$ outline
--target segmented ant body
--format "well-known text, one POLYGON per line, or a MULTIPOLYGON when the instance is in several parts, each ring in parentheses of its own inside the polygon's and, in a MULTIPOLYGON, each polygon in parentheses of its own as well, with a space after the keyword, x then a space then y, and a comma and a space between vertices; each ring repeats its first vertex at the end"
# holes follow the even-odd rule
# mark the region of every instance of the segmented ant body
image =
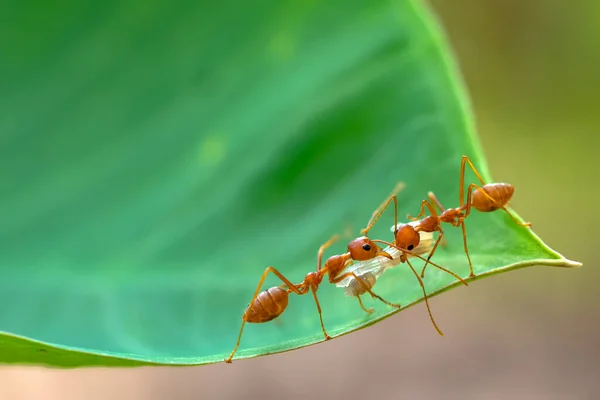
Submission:
POLYGON ((402 247, 416 246, 419 242, 419 232, 439 232, 438 238, 421 272, 421 277, 424 277, 426 268, 444 235, 441 223, 446 223, 456 227, 461 227, 462 231, 464 249, 469 265, 470 271, 469 278, 476 277, 468 250, 466 230, 464 220, 470 215, 472 207, 481 212, 491 212, 501 209, 516 223, 520 225, 530 227, 532 223, 523 223, 517 220, 506 208, 514 193, 514 186, 507 183, 486 183, 467 156, 463 156, 461 164, 460 181, 459 207, 445 209, 432 191, 428 193, 429 200, 422 200, 419 216, 413 218, 409 216, 416 224, 398 226, 396 234, 396 244, 402 247), (467 163, 480 181, 482 186, 472 183, 467 187, 467 199, 465 204, 464 197, 465 168, 467 163), (425 217, 425 208, 431 214, 425 217), (440 210, 441 214, 437 214, 436 207, 440 210))
MULTIPOLYGON (((412 237, 412 242, 405 246, 398 242, 399 235, 404 235, 405 228, 398 229, 398 206, 397 201, 398 185, 390 196, 374 211, 367 227, 363 231, 363 233, 368 232, 379 219, 392 202, 394 202, 394 221, 393 230, 395 238, 393 243, 378 239, 374 239, 373 242, 385 244, 390 248, 394 248, 401 253, 398 259, 400 263, 406 263, 414 274, 420 285, 423 293, 424 299, 431 322, 438 333, 443 336, 442 332, 436 323, 430 308, 427 294, 424 283, 419 275, 414 268, 409 260, 410 256, 416 257, 449 274, 454 277, 467 287, 468 285, 462 278, 447 269, 440 266, 427 259, 427 260, 415 252, 419 248, 421 237, 421 233, 417 232, 414 227, 419 222, 412 222, 402 225, 410 228, 416 237, 412 237)), ((366 281, 370 283, 372 288, 378 278, 385 270, 378 271, 377 269, 372 270, 366 269, 360 272, 364 276, 366 281)), ((353 288, 349 291, 359 294, 355 295, 364 311, 371 312, 365 309, 360 298, 360 291, 353 288)), ((438 244, 440 239, 438 238, 434 247, 438 244)), ((351 282, 350 285, 355 286, 351 282)))
POLYGON ((357 238, 349 242, 346 254, 330 256, 322 267, 322 258, 324 250, 336 241, 339 236, 335 236, 321 246, 318 252, 317 270, 307 274, 302 282, 298 284, 294 284, 275 268, 271 267, 266 268, 260 280, 253 297, 242 316, 242 323, 236 344, 232 352, 225 362, 230 364, 240 343, 245 323, 262 323, 270 321, 281 315, 288 306, 289 294, 294 293, 298 295, 303 295, 312 292, 318 311, 322 330, 326 340, 331 339, 324 326, 321 309, 317 294, 317 290, 327 274, 329 283, 335 284, 349 277, 353 278, 363 287, 364 291, 388 305, 398 308, 401 306, 388 302, 373 292, 370 286, 366 283, 353 272, 344 272, 345 268, 354 261, 363 261, 379 257, 393 258, 388 254, 381 250, 378 245, 365 236, 357 238), (275 275, 283 282, 283 285, 272 287, 261 292, 260 290, 269 272, 275 275))

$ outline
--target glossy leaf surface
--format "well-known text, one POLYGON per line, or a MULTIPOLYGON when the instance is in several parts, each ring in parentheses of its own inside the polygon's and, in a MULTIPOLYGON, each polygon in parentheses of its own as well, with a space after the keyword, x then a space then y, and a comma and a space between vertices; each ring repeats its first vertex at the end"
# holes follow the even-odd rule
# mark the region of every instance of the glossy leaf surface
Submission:
MULTIPOLYGON (((477 150, 470 115, 440 32, 417 1, 268 1, 250 2, 168 1, 97 2, 96 6, 67 0, 56 6, 32 0, 2 6, 0 30, 0 106, 3 116, 0 120, 0 298, 5 306, 0 316, 0 362, 10 363, 43 363, 57 366, 171 364, 200 364, 223 360, 235 343, 243 312, 266 265, 274 265, 296 283, 315 267, 317 248, 332 235, 350 227, 356 234, 398 180, 408 184, 400 196, 400 214, 417 213, 420 201, 433 189, 447 207, 457 203, 460 155, 468 154, 488 179, 484 160, 477 150)), ((501 213, 472 215, 468 222, 469 243, 476 272, 483 275, 532 264, 572 265, 501 213)), ((297 348, 324 340, 312 297, 290 297, 290 307, 280 319, 267 324, 247 326, 239 356, 254 356, 297 348)), ((368 316, 339 288, 326 284, 319 290, 326 325, 333 336, 355 330, 391 314, 395 310, 367 299, 377 310, 368 316)), ((420 287, 407 269, 398 268, 381 278, 376 291, 388 300, 408 305, 421 299, 420 287)), ((440 249, 434 260, 465 277, 468 271, 460 234, 449 229, 448 247, 440 249)), ((425 282, 432 293, 452 285, 452 278, 431 269, 425 282)), ((391 212, 370 236, 390 239, 391 212)), ((345 250, 342 241, 331 248, 327 256, 345 250)))

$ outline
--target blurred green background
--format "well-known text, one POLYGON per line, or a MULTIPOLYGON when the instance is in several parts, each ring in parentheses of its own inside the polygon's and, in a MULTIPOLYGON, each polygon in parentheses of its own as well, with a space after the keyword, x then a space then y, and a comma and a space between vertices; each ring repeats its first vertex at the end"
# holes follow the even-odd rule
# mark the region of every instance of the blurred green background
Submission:
POLYGON ((303 398, 357 398, 374 395, 381 399, 445 397, 480 398, 521 398, 538 395, 548 398, 582 398, 598 391, 600 299, 593 285, 598 279, 591 235, 600 218, 595 210, 596 192, 592 187, 600 166, 595 153, 600 147, 596 127, 600 126, 600 115, 595 109, 600 91, 600 4, 591 0, 530 2, 514 0, 438 0, 430 2, 448 33, 469 91, 476 114, 478 131, 495 180, 512 182, 518 189, 513 205, 525 219, 533 222, 537 233, 551 246, 568 258, 583 262, 584 268, 572 271, 539 267, 517 271, 473 284, 468 290, 451 291, 430 302, 447 337, 439 339, 429 325, 424 307, 414 307, 375 326, 324 345, 251 361, 183 369, 165 369, 52 371, 39 369, 3 368, 1 373, 0 398, 127 398, 131 399, 196 398, 303 398))

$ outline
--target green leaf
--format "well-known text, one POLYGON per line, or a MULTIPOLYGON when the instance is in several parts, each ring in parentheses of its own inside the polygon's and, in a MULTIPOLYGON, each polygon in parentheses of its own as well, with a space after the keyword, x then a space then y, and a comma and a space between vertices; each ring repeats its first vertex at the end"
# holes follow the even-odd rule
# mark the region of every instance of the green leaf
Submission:
MULTIPOLYGON (((398 0, 387 2, 334 0, 323 2, 301 0, 248 2, 164 1, 103 2, 96 5, 65 0, 59 5, 31 0, 4 5, 0 14, 0 109, 0 180, 2 187, 0 202, 0 298, 4 305, 0 320, 0 363, 44 363, 52 366, 175 364, 199 364, 222 361, 234 346, 244 310, 266 265, 273 265, 296 283, 315 267, 317 248, 332 235, 350 226, 357 233, 398 180, 408 184, 400 196, 400 214, 417 213, 420 202, 432 189, 446 206, 457 204, 460 155, 468 154, 488 180, 490 176, 477 146, 467 103, 439 31, 419 2, 398 0)), ((543 244, 530 230, 516 226, 504 213, 474 213, 467 222, 471 255, 479 277, 530 265, 577 266, 543 244)), ((248 357, 290 350, 324 340, 313 298, 292 296, 287 311, 272 323, 247 325, 238 357, 248 357)), ((325 282, 319 290, 325 325, 334 337, 364 327, 395 313, 395 309, 365 298, 377 311, 368 316, 340 289, 325 282)), ((421 300, 420 286, 408 269, 399 266, 384 275, 374 289, 389 301, 410 305, 421 300)), ((437 252, 434 261, 464 276, 469 274, 459 229, 447 228, 448 245, 437 252)), ((430 293, 438 293, 456 284, 451 277, 431 268, 425 280, 430 293)), ((388 213, 369 236, 391 240, 392 213, 388 213)), ((338 241, 325 256, 343 252, 346 246, 338 241)), ((270 276, 265 287, 281 283, 270 276)))

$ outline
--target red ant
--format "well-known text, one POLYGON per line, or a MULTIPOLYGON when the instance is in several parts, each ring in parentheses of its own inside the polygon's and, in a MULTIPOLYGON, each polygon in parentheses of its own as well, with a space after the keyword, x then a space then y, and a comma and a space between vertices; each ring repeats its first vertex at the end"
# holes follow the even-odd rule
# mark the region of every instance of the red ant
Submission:
MULTIPOLYGON (((273 267, 267 267, 262 276, 252 299, 245 311, 242 318, 242 323, 236 344, 232 352, 225 362, 230 364, 239 345, 246 322, 251 323, 262 323, 270 321, 281 315, 287 307, 289 294, 294 293, 298 295, 303 295, 311 291, 315 301, 319 315, 321 327, 326 341, 331 339, 324 326, 321 309, 317 295, 317 289, 327 274, 329 282, 334 284, 352 276, 371 296, 378 299, 384 303, 393 307, 400 308, 398 304, 391 303, 374 293, 367 284, 353 272, 344 273, 344 269, 354 260, 359 261, 368 260, 380 256, 392 258, 389 254, 381 250, 375 243, 365 236, 357 238, 349 242, 347 252, 341 255, 335 255, 326 260, 325 265, 322 267, 322 257, 324 250, 334 243, 338 239, 337 234, 319 248, 316 272, 309 272, 300 284, 293 284, 286 277, 273 267), (274 273, 285 285, 272 287, 262 292, 260 290, 269 272, 274 273)), ((364 307, 361 302, 361 307, 368 312, 364 307)))
MULTIPOLYGON (((444 235, 441 223, 448 223, 456 227, 460 226, 462 230, 464 249, 469 263, 470 273, 469 278, 475 277, 468 249, 466 231, 464 221, 470 214, 472 206, 480 212, 492 212, 502 208, 518 225, 530 227, 532 223, 521 223, 505 208, 514 193, 514 186, 507 183, 486 183, 468 157, 463 155, 461 164, 460 181, 459 207, 455 208, 445 209, 432 191, 428 193, 429 200, 422 200, 420 214, 416 218, 408 217, 415 222, 411 224, 405 224, 395 228, 395 244, 403 248, 412 249, 418 245, 420 238, 418 232, 439 232, 438 238, 421 271, 421 277, 424 277, 425 270, 444 235), (483 186, 472 183, 468 186, 466 204, 464 200, 464 187, 465 167, 467 162, 483 186), (425 214, 425 206, 429 211, 431 215, 422 218, 425 214), (441 210, 442 214, 438 215, 433 204, 441 210)), ((389 200, 379 215, 391 201, 389 200)))
MULTIPOLYGON (((414 252, 420 244, 420 234, 409 224, 405 224, 398 228, 398 208, 397 201, 398 185, 387 200, 373 213, 368 225, 361 233, 365 233, 369 231, 385 211, 391 202, 394 201, 394 231, 395 239, 393 243, 382 240, 374 239, 373 242, 381 243, 394 248, 401 252, 400 261, 407 264, 419 282, 423 292, 424 298, 430 319, 434 327, 440 336, 444 335, 436 323, 433 316, 429 305, 428 298, 423 281, 410 262, 408 258, 409 255, 425 260, 424 258, 414 252), (397 240, 406 235, 404 226, 410 227, 416 238, 412 234, 410 243, 405 243, 397 240)), ((428 256, 427 262, 437 268, 453 276, 463 284, 468 287, 467 282, 455 273, 430 261, 428 256)), ((377 277, 369 275, 369 270, 362 277, 368 281, 371 288, 375 283, 377 277)), ((359 295, 365 292, 357 288, 352 288, 350 293, 356 296, 360 299, 359 295)), ((432 251, 433 251, 439 242, 439 237, 432 251)), ((364 287, 364 284, 360 286, 364 287)))

